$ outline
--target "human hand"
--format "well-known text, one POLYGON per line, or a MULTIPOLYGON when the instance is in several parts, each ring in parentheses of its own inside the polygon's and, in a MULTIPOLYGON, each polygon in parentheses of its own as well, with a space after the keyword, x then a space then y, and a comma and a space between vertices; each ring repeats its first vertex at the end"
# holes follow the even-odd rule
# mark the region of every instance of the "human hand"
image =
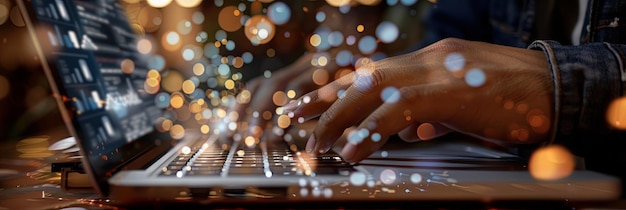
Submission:
POLYGON ((312 65, 312 60, 319 56, 314 53, 306 53, 293 63, 275 72, 268 78, 261 76, 247 82, 244 89, 237 95, 235 105, 231 107, 227 111, 228 115, 233 117, 227 117, 225 120, 239 122, 237 126, 241 126, 236 130, 222 135, 222 137, 229 137, 238 133, 243 140, 251 137, 255 140, 253 145, 251 141, 246 141, 247 146, 253 146, 263 138, 270 141, 279 139, 281 132, 274 132, 274 129, 284 129, 277 127, 277 122, 276 108, 285 104, 304 93, 308 92, 320 87, 313 79, 313 75, 316 70, 322 69, 332 73, 336 65, 330 62, 323 66, 317 65, 312 65))
POLYGON ((352 74, 341 78, 301 97, 296 101, 282 107, 285 113, 293 112, 293 118, 309 119, 321 115, 318 122, 309 139, 306 148, 308 152, 326 153, 348 127, 357 126, 348 136, 348 142, 343 148, 341 153, 345 160, 355 162, 362 160, 381 147, 390 136, 399 132, 406 140, 420 136, 418 126, 431 125, 426 130, 431 132, 426 138, 433 137, 448 129, 468 134, 487 140, 494 140, 519 143, 531 143, 543 141, 548 138, 552 123, 554 93, 550 70, 544 52, 455 39, 445 39, 418 51, 374 62, 363 60, 357 64, 357 70, 352 74))

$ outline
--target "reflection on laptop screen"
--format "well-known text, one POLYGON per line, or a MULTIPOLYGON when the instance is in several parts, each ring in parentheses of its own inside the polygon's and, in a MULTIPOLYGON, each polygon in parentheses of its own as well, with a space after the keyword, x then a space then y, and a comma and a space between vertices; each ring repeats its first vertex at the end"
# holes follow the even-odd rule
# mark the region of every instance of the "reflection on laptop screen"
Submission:
POLYGON ((117 148, 154 130, 153 122, 161 115, 161 110, 154 105, 153 96, 144 89, 148 68, 142 56, 137 52, 135 36, 119 3, 110 0, 90 1, 33 0, 31 4, 39 24, 38 32, 43 49, 48 55, 48 59, 55 61, 53 66, 58 72, 57 84, 66 97, 65 102, 71 104, 70 115, 75 118, 75 127, 88 156, 101 158, 106 160, 117 152, 117 148))

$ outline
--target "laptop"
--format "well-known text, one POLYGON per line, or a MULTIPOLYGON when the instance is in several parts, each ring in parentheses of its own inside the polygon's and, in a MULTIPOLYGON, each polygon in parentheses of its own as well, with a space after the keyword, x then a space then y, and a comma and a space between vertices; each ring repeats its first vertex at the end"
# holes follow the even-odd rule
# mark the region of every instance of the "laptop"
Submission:
POLYGON ((447 140, 410 144, 399 141, 388 145, 359 164, 347 164, 335 153, 313 156, 301 151, 303 138, 284 142, 284 147, 271 146, 263 142, 254 147, 248 147, 241 141, 222 142, 215 133, 186 130, 183 139, 174 138, 170 133, 155 128, 155 123, 164 120, 164 108, 154 101, 158 99, 145 85, 150 78, 147 57, 137 51, 137 39, 119 2, 111 0, 84 1, 74 0, 17 0, 19 6, 64 120, 71 135, 75 137, 80 150, 82 165, 98 193, 120 203, 144 203, 197 202, 205 204, 294 202, 395 201, 471 201, 482 202, 520 200, 561 201, 602 201, 618 198, 621 192, 619 179, 590 171, 579 170, 562 179, 551 181, 536 180, 531 176, 518 156, 508 151, 467 140, 460 135, 449 135, 447 140))

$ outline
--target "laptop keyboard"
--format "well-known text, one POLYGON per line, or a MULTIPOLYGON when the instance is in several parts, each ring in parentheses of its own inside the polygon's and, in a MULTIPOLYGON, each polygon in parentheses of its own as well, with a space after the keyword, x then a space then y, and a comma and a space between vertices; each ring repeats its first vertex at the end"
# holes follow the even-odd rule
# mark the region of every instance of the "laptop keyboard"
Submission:
POLYGON ((262 175, 267 177, 278 176, 304 176, 327 175, 347 175, 354 170, 351 165, 345 162, 336 153, 331 153, 320 155, 314 157, 304 152, 292 151, 288 148, 269 148, 262 143, 253 148, 242 146, 237 141, 228 147, 223 147, 212 141, 193 148, 185 146, 176 158, 173 159, 167 166, 162 168, 161 176, 174 176, 178 177, 189 176, 221 176, 262 175))

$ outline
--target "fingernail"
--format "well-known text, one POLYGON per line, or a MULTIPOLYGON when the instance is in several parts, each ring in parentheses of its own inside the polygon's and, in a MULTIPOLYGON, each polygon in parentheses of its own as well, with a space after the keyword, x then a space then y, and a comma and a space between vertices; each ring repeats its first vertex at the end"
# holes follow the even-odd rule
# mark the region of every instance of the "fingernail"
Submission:
POLYGON ((354 162, 352 161, 356 153, 356 145, 355 145, 351 143, 347 143, 342 150, 341 155, 344 159, 344 160, 350 162, 354 162))
POLYGON ((311 135, 308 140, 306 146, 306 152, 310 153, 314 153, 313 152, 315 148, 316 142, 316 138, 315 140, 314 134, 311 134, 311 135))
POLYGON ((324 154, 328 152, 331 149, 332 145, 323 145, 325 146, 321 146, 318 150, 318 151, 320 154, 324 154))
POLYGON ((284 113, 291 112, 295 110, 301 103, 300 99, 295 101, 293 101, 279 108, 281 108, 283 112, 284 113))

